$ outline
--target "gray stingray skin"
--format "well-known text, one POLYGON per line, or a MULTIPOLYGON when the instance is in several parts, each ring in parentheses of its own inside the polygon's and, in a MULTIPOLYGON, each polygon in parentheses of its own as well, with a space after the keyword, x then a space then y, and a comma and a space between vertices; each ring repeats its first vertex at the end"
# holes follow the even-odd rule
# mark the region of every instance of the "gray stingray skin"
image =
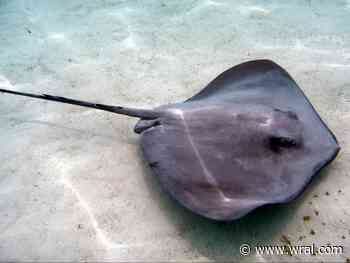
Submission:
POLYGON ((272 61, 258 60, 244 63, 227 70, 210 83, 204 90, 185 102, 160 107, 154 110, 159 111, 159 118, 150 120, 139 120, 134 131, 142 134, 141 142, 145 158, 167 192, 184 206, 196 213, 211 219, 228 221, 240 218, 259 206, 276 203, 285 203, 297 197, 316 173, 335 158, 340 148, 335 137, 320 118, 304 94, 286 71, 272 61))

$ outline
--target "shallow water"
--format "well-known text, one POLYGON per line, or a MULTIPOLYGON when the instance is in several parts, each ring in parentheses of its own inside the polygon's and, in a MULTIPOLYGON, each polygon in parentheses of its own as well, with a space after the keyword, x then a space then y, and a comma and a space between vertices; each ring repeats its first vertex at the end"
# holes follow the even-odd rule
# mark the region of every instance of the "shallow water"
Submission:
POLYGON ((198 91, 219 73, 231 66, 250 59, 269 58, 286 68, 300 85, 325 121, 338 137, 342 150, 336 161, 316 179, 301 198, 288 205, 261 209, 232 224, 216 224, 189 213, 167 197, 144 163, 138 144, 138 136, 133 134, 134 119, 77 107, 0 95, 0 261, 11 260, 98 260, 102 261, 141 260, 156 261, 187 260, 308 261, 345 260, 350 254, 349 172, 350 114, 350 1, 301 0, 297 1, 222 1, 215 0, 173 1, 116 1, 0 0, 0 86, 17 90, 49 93, 109 104, 148 107, 184 100, 198 91), (259 244, 285 244, 280 240, 284 234, 293 244, 344 245, 344 254, 335 256, 261 256, 239 257, 239 247, 242 243, 259 244), (303 222, 304 215, 311 215, 311 221, 303 222))

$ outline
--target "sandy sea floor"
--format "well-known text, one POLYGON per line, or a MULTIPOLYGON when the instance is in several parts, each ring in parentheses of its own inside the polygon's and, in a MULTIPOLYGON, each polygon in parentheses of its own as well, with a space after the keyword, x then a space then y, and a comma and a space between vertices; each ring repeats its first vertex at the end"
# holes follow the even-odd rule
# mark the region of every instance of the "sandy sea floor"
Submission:
POLYGON ((344 261, 350 257, 350 62, 350 0, 261 1, 245 0, 238 1, 210 0, 175 1, 49 0, 0 0, 0 86, 16 90, 48 93, 108 104, 151 108, 158 105, 185 100, 198 91, 223 70, 244 61, 260 58, 270 58, 286 68, 302 88, 324 120, 337 136, 343 149, 336 160, 316 178, 301 197, 287 205, 262 208, 231 224, 214 223, 192 214, 173 201, 162 191, 158 182, 143 161, 138 136, 133 133, 134 119, 89 109, 4 95, 0 95, 0 261, 74 261, 78 260, 97 261, 234 261, 344 261), (294 245, 344 245, 344 254, 329 256, 286 255, 282 256, 256 255, 240 257, 239 246, 244 243, 253 245, 286 244, 286 238, 294 245))

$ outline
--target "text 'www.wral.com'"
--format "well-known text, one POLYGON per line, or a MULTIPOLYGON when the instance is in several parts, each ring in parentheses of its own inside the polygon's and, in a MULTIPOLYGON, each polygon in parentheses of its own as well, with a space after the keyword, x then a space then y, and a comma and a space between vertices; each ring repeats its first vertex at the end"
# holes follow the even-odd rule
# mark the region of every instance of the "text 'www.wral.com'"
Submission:
POLYGON ((291 256, 295 255, 308 255, 312 256, 319 255, 330 255, 328 256, 336 255, 340 255, 344 253, 344 247, 340 245, 332 245, 316 246, 315 244, 309 245, 262 245, 251 246, 247 244, 242 244, 240 247, 240 256, 258 255, 265 256, 271 255, 269 256, 287 255, 291 256))

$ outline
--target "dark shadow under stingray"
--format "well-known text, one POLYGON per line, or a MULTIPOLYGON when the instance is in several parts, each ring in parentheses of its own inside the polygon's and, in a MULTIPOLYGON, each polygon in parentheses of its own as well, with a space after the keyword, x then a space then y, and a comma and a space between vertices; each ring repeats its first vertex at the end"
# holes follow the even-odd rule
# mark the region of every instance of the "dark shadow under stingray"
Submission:
POLYGON ((197 94, 184 102, 161 106, 150 110, 107 105, 48 95, 40 95, 1 89, 0 92, 82 106, 140 118, 134 130, 141 135, 141 143, 145 159, 161 183, 163 189, 186 208, 198 214, 213 220, 228 221, 240 218, 257 208, 269 204, 287 203, 301 194, 311 180, 318 172, 335 158, 340 148, 334 135, 320 117, 297 84, 283 68, 270 60, 256 60, 243 63, 233 67, 222 73, 197 94))

